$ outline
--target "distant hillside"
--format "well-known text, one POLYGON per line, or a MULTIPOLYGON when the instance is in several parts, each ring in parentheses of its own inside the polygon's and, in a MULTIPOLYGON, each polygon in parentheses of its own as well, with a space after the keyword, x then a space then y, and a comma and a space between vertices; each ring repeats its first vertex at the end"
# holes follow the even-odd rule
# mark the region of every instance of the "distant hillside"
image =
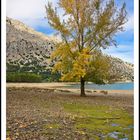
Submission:
POLYGON ((41 33, 35 31, 19 21, 8 18, 7 17, 6 23, 6 27, 7 27, 6 31, 7 39, 6 37, 7 54, 6 52, 7 58, 7 63, 10 64, 17 64, 21 66, 19 67, 27 66, 31 66, 29 67, 36 66, 40 66, 49 68, 53 63, 50 59, 50 55, 53 50, 55 43, 57 40, 54 38, 52 38, 48 37, 41 33))
MULTIPOLYGON (((54 37, 49 37, 32 29, 24 24, 17 20, 13 20, 13 19, 7 17, 6 22, 6 28, 7 26, 6 33, 7 37, 6 38, 6 43, 7 51, 6 49, 7 65, 7 70, 8 72, 17 71, 40 72, 44 72, 51 69, 55 62, 53 62, 50 58, 51 53, 54 49, 55 45, 59 40, 58 40, 54 37)), ((120 81, 125 81, 129 80, 133 81, 133 64, 128 63, 121 60, 121 59, 110 57, 110 61, 113 66, 110 72, 111 73, 114 80, 115 81, 122 80, 120 81)))
POLYGON ((114 79, 114 81, 133 81, 134 79, 134 65, 130 63, 122 61, 121 59, 113 57, 110 57, 111 67, 112 65, 110 72, 112 76, 112 79, 114 79))

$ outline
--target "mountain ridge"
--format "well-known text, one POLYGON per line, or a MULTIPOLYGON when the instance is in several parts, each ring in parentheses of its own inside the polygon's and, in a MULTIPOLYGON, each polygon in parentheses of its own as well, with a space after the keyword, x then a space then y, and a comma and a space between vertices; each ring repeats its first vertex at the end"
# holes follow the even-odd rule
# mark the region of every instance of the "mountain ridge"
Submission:
MULTIPOLYGON (((19 68, 15 70, 22 71, 29 71, 31 72, 36 70, 37 73, 38 69, 42 71, 50 70, 54 64, 55 63, 54 61, 50 59, 50 56, 55 47, 55 44, 59 41, 61 41, 54 37, 49 37, 46 35, 42 33, 38 32, 21 22, 17 20, 12 19, 8 17, 6 19, 6 36, 7 34, 6 41, 6 53, 7 71, 9 71, 8 65, 9 66, 14 65, 18 67, 19 68)), ((133 81, 133 71, 134 65, 128 62, 125 62, 119 58, 117 58, 110 56, 110 61, 113 67, 110 72, 115 75, 120 75, 118 76, 122 78, 117 79, 126 81, 128 80, 133 81)))

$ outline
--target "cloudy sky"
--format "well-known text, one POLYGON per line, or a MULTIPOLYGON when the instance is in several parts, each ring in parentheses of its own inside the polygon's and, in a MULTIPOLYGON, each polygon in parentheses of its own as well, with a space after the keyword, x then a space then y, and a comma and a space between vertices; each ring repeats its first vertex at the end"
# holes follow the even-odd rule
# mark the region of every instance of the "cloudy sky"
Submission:
MULTIPOLYGON (((6 15, 9 17, 20 20, 21 21, 31 27, 38 31, 42 32, 50 36, 54 34, 55 31, 48 25, 47 19, 43 18, 46 16, 45 11, 45 5, 48 1, 52 1, 54 5, 56 5, 58 0, 6 0, 6 15)), ((134 17, 133 13, 134 9, 134 1, 132 0, 116 0, 116 5, 117 3, 118 7, 124 2, 126 3, 126 9, 128 13, 128 22, 124 25, 125 27, 125 32, 119 33, 116 37, 116 41, 117 39, 118 46, 116 47, 113 46, 108 49, 107 48, 104 52, 116 57, 123 59, 125 61, 133 63, 134 59, 133 57, 134 49, 134 26, 133 28, 134 22, 133 24, 134 17)), ((60 13, 61 15, 61 11, 59 11, 60 13)))

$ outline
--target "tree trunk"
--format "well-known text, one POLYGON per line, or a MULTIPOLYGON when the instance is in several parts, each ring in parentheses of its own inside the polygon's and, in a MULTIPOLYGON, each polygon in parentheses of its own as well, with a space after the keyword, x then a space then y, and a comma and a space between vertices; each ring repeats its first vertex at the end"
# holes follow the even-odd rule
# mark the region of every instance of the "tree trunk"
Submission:
POLYGON ((85 91, 85 82, 83 78, 81 77, 80 81, 81 79, 81 96, 84 97, 86 96, 85 91))

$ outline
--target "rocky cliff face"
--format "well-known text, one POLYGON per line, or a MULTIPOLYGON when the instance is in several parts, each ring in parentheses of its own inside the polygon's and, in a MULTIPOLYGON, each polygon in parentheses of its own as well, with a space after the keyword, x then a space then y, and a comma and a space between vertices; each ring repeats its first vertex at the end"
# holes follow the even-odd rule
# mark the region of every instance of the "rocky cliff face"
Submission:
POLYGON ((6 28, 7 26, 6 33, 6 39, 7 53, 6 51, 7 59, 7 63, 14 64, 19 64, 21 67, 25 65, 36 66, 41 66, 48 67, 52 66, 53 62, 50 59, 50 55, 53 50, 55 43, 57 40, 54 38, 50 38, 41 33, 37 32, 32 29, 28 27, 24 24, 16 20, 15 20, 8 18, 6 20, 6 28))
POLYGON ((109 59, 110 57, 111 66, 112 66, 110 71, 112 78, 112 79, 119 81, 133 81, 134 79, 134 68, 133 64, 126 62, 125 62, 118 58, 112 57, 110 55, 109 59))
MULTIPOLYGON (((7 36, 6 37, 6 44, 7 48, 6 52, 7 58, 7 71, 16 71, 14 70, 23 71, 36 71, 40 70, 41 71, 46 69, 50 69, 53 65, 54 63, 50 58, 51 53, 54 49, 55 43, 59 41, 55 37, 51 38, 30 28, 24 24, 19 21, 11 19, 12 18, 7 18, 6 21, 6 28, 7 26, 6 32, 7 36)), ((117 58, 110 57, 111 64, 113 65, 112 69, 111 69, 110 73, 112 73, 112 78, 114 75, 114 79, 121 80, 133 80, 133 65, 123 61, 117 58), (115 76, 119 74, 119 78, 115 76)))

